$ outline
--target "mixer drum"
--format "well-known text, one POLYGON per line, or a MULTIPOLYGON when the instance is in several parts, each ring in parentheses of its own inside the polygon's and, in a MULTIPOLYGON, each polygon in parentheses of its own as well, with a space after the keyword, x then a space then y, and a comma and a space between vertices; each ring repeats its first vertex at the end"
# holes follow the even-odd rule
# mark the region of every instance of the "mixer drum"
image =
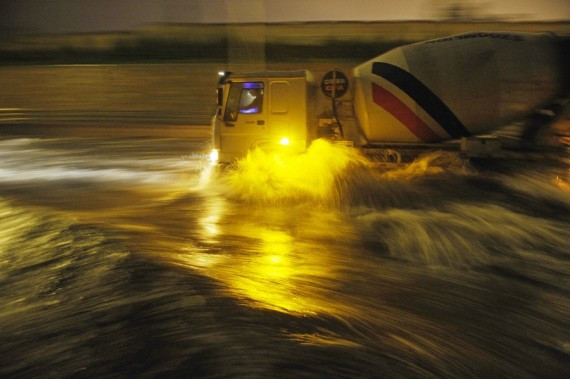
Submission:
POLYGON ((528 115, 553 99, 562 90, 563 72, 556 37, 548 34, 475 32, 403 46, 390 51, 356 67, 353 74, 356 83, 355 96, 355 109, 362 133, 369 143, 392 142, 432 142, 486 133, 510 122, 528 115))

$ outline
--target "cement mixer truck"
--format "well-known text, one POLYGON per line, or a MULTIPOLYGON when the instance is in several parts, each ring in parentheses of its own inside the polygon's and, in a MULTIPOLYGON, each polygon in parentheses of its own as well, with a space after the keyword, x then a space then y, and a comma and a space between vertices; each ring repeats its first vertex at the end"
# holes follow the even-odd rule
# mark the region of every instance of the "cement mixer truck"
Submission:
POLYGON ((318 74, 304 70, 237 74, 226 72, 221 73, 217 90, 217 109, 213 121, 213 142, 212 159, 227 162, 243 157, 253 148, 272 149, 282 145, 295 152, 303 152, 316 138, 324 138, 365 150, 393 146, 404 148, 410 146, 430 147, 450 141, 465 150, 484 151, 494 144, 480 136, 490 133, 505 125, 520 120, 529 120, 526 135, 532 135, 538 124, 546 124, 561 114, 565 108, 570 92, 570 38, 548 34, 489 32, 474 32, 402 46, 357 66, 348 75, 335 69, 318 74))

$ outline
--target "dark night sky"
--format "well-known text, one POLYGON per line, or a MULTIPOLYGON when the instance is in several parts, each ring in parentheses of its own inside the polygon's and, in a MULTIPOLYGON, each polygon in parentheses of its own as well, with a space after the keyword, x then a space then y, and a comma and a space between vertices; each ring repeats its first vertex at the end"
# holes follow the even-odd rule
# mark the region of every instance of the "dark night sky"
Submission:
MULTIPOLYGON (((434 10, 458 1, 448 0, 402 0, 395 2, 390 2, 375 0, 177 0, 0 0, 0 30, 11 32, 44 33, 83 32, 129 30, 145 24, 165 22, 261 22, 328 20, 383 20, 420 19, 433 18, 436 13, 434 10)), ((473 0, 460 2, 474 7, 484 14, 531 20, 570 20, 570 0, 506 0, 498 1, 473 0)))

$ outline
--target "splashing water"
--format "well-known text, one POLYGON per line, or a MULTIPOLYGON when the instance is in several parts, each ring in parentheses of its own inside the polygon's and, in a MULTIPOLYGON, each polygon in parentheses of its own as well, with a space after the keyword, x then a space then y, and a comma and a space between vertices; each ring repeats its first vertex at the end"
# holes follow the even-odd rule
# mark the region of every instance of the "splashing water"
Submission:
POLYGON ((430 152, 422 155, 405 167, 378 167, 362 155, 358 150, 319 139, 314 141, 304 154, 287 154, 283 151, 269 152, 259 149, 251 150, 245 159, 238 161, 235 168, 223 174, 218 182, 225 193, 231 197, 253 202, 268 203, 280 203, 290 200, 306 200, 329 203, 340 204, 344 196, 357 193, 377 192, 377 185, 385 186, 390 182, 396 183, 409 182, 415 179, 447 173, 463 174, 467 172, 464 162, 455 154, 440 151, 430 152))
POLYGON ((486 265, 494 265, 501 266, 501 262, 509 260, 509 270, 517 269, 528 274, 547 276, 566 269, 554 264, 554 257, 568 256, 567 243, 570 238, 570 234, 563 225, 557 222, 515 212, 499 205, 491 204, 466 204, 450 203, 438 209, 406 209, 372 210, 358 218, 359 222, 369 229, 368 237, 375 236, 382 242, 386 254, 413 262, 417 262, 431 266, 446 266, 458 268, 474 268, 486 265), (524 262, 533 262, 532 269, 524 268, 524 262))
POLYGON ((422 155, 405 167, 391 170, 383 174, 386 179, 403 180, 409 180, 421 177, 441 174, 445 172, 464 173, 466 170, 464 163, 458 155, 447 152, 439 151, 434 151, 422 155))
POLYGON ((351 166, 366 166, 366 160, 356 150, 333 144, 321 139, 314 141, 308 149, 306 153, 293 155, 276 152, 268 152, 258 149, 249 152, 246 158, 238 162, 235 171, 231 172, 227 178, 231 195, 242 199, 266 202, 273 202, 291 199, 307 198, 317 200, 325 199, 330 195, 335 178, 351 166))

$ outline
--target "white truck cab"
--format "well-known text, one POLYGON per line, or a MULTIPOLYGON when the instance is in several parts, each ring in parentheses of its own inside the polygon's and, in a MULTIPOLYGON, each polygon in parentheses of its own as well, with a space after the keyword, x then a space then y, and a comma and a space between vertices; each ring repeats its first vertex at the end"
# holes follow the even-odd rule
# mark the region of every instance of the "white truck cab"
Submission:
POLYGON ((308 70, 294 71, 251 73, 240 75, 222 72, 218 88, 218 109, 213 121, 213 146, 219 153, 219 161, 226 162, 245 156, 248 150, 258 147, 270 149, 285 145, 292 151, 303 152, 314 136, 310 135, 311 126, 313 98, 317 89, 313 76, 308 70))

